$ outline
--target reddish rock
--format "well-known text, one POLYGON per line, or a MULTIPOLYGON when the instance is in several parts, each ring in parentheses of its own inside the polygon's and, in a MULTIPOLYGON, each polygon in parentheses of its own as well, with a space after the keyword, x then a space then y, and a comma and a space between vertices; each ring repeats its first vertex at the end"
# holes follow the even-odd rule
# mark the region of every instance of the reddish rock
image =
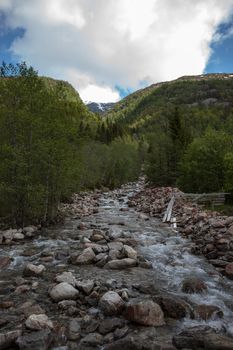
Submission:
POLYGON ((163 311, 159 305, 151 300, 145 300, 135 299, 128 304, 124 313, 124 317, 128 320, 145 326, 161 326, 165 324, 163 311))
POLYGON ((202 319, 206 321, 207 320, 213 317, 217 317, 216 316, 221 318, 223 317, 223 313, 219 307, 213 305, 209 305, 201 304, 200 306, 199 304, 195 310, 195 313, 197 317, 202 319))
POLYGON ((5 257, 0 257, 0 267, 1 269, 6 267, 10 265, 11 261, 11 258, 7 256, 3 256, 5 257))
POLYGON ((233 263, 229 263, 231 264, 226 265, 225 269, 225 273, 228 278, 233 279, 233 263))
POLYGON ((182 292, 190 294, 195 293, 201 293, 207 290, 207 286, 206 286, 205 282, 195 277, 196 278, 187 278, 183 281, 182 288, 182 292))

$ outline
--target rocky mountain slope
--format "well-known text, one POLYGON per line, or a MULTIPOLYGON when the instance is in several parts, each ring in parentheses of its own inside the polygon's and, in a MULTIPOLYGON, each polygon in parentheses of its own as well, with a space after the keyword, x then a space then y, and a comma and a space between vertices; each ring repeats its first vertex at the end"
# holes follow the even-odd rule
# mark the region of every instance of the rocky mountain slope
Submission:
POLYGON ((114 108, 115 103, 100 103, 92 102, 88 102, 86 105, 89 110, 90 111, 94 113, 101 114, 103 114, 109 111, 114 108))

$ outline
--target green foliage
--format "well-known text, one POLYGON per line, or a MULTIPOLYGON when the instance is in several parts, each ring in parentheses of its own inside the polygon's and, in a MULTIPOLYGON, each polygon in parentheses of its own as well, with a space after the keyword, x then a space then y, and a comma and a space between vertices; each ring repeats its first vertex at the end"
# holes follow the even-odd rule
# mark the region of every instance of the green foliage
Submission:
MULTIPOLYGON (((231 144, 228 142, 221 156, 213 154, 211 159, 211 142, 206 140, 208 130, 219 131, 219 142, 225 144, 225 139, 233 134, 233 80, 231 75, 223 74, 214 74, 197 77, 184 77, 171 82, 156 84, 132 94, 116 104, 113 110, 108 113, 108 117, 124 126, 124 130, 140 139, 144 139, 149 145, 149 151, 146 159, 145 170, 149 181, 155 185, 172 185, 181 184, 186 191, 208 191, 223 190, 224 176, 231 177, 224 174, 223 159, 226 152, 231 152, 231 144), (201 141, 203 150, 197 148, 201 141)), ((214 141, 212 146, 215 153, 214 141)))
POLYGON ((225 191, 233 193, 233 150, 232 152, 226 153, 224 159, 224 178, 224 187, 225 191))
POLYGON ((194 140, 187 149, 184 155, 181 167, 181 175, 179 179, 179 184, 184 191, 190 191, 199 193, 204 192, 218 191, 223 190, 224 182, 224 158, 226 153, 231 147, 231 140, 229 136, 222 132, 210 130, 203 136, 194 140))
POLYGON ((172 171, 172 167, 170 165, 172 161, 172 154, 173 150, 171 138, 167 135, 163 133, 159 133, 151 136, 150 143, 145 168, 145 172, 148 178, 151 183, 156 184, 156 186, 171 185, 174 183, 174 175, 172 171))
POLYGON ((3 64, 0 68, 0 198, 0 217, 16 225, 23 225, 30 222, 46 222, 54 219, 60 202, 67 199, 76 191, 104 186, 114 187, 136 178, 140 170, 138 144, 130 139, 122 139, 123 131, 114 123, 107 122, 101 137, 99 132, 103 126, 100 120, 93 114, 89 112, 73 88, 67 83, 46 78, 40 78, 34 69, 23 63, 15 65, 9 65, 3 64))

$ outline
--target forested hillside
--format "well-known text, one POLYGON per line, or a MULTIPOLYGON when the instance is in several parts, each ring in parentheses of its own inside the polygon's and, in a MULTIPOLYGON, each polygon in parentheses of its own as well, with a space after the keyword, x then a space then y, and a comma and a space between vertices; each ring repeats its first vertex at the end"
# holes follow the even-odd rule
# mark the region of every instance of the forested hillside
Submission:
POLYGON ((212 74, 210 75, 184 77, 171 82, 156 84, 133 94, 120 101, 108 115, 108 119, 115 122, 118 127, 129 133, 143 145, 143 150, 147 149, 146 155, 145 170, 150 181, 156 185, 179 185, 184 191, 203 192, 226 190, 233 191, 233 150, 232 146, 233 124, 233 75, 221 74, 212 74))
POLYGON ((11 65, 3 64, 0 69, 0 207, 0 216, 3 223, 9 222, 15 225, 24 225, 28 222, 42 223, 55 219, 60 201, 68 200, 74 192, 106 186, 111 188, 137 178, 140 168, 138 145, 131 137, 120 137, 116 138, 108 133, 108 142, 104 142, 106 138, 101 136, 101 121, 94 114, 90 113, 70 84, 48 78, 40 78, 32 67, 23 64, 11 65))
POLYGON ((137 92, 120 101, 104 119, 90 112, 81 100, 77 92, 69 83, 39 76, 35 70, 24 63, 15 65, 2 65, 0 73, 0 215, 2 222, 12 222, 17 225, 29 222, 45 222, 55 219, 59 202, 69 200, 73 193, 82 190, 106 187, 113 188, 129 181, 137 179, 143 167, 149 181, 157 185, 178 185, 186 191, 202 192, 207 191, 233 191, 233 84, 232 75, 213 75, 197 77, 185 77, 172 82, 158 84, 137 92))

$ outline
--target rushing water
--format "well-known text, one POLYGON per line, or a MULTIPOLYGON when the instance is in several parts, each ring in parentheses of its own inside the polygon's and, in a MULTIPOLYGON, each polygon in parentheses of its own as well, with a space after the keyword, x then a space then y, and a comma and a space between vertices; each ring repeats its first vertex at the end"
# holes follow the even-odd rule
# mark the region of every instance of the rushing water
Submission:
MULTIPOLYGON (((138 243, 137 251, 153 264, 153 270, 144 270, 137 268, 131 269, 135 272, 125 271, 113 272, 95 267, 83 268, 83 274, 89 277, 94 276, 104 279, 112 277, 117 278, 123 277, 126 281, 131 278, 140 280, 143 276, 159 287, 159 289, 176 295, 187 301, 192 305, 207 304, 218 306, 224 313, 223 318, 211 319, 207 321, 187 318, 177 322, 177 327, 181 329, 192 325, 209 325, 219 330, 223 329, 233 337, 233 282, 220 275, 203 257, 195 256, 190 253, 192 243, 188 240, 182 238, 178 232, 162 223, 156 218, 146 218, 138 213, 134 208, 127 208, 127 199, 140 188, 136 185, 132 185, 121 192, 117 191, 103 194, 100 200, 98 213, 82 219, 89 229, 85 234, 91 233, 91 228, 109 229, 114 235, 129 238, 134 238, 138 243), (207 293, 202 294, 186 294, 181 291, 182 280, 191 276, 196 276, 205 281, 208 287, 207 293), (124 207, 128 211, 120 211, 124 207)), ((81 220, 74 218, 68 218, 64 224, 44 230, 37 239, 24 244, 7 247, 2 246, 0 250, 0 256, 11 256, 13 260, 8 269, 0 273, 0 279, 15 277, 16 273, 21 271, 26 262, 40 263, 40 257, 50 253, 64 252, 71 253, 78 249, 80 242, 80 234, 77 230, 77 225, 81 220), (25 250, 34 251, 26 257, 25 250)), ((45 263, 48 270, 56 272, 58 267, 67 265, 67 260, 65 256, 62 261, 55 258, 50 262, 45 263)), ((82 277, 82 269, 78 268, 78 273, 82 277)))

